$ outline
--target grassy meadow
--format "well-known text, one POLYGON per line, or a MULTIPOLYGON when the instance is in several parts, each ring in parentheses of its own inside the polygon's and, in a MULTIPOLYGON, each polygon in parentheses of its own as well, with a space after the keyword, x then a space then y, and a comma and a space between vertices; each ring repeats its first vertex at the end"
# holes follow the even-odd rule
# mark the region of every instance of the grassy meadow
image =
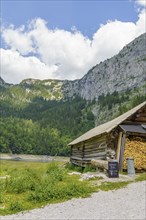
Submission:
MULTIPOLYGON (((90 168, 86 168, 83 170, 79 167, 75 167, 72 165, 66 165, 66 162, 53 162, 47 163, 12 161, 1 160, 0 163, 0 215, 4 215, 16 213, 22 211, 44 206, 49 203, 53 203, 62 202, 71 198, 86 197, 92 195, 90 194, 99 190, 103 190, 105 191, 118 189, 125 186, 131 182, 116 182, 112 183, 108 182, 103 182, 100 186, 98 183, 99 179, 97 178, 90 180, 79 181, 79 175, 68 175, 69 172, 74 171, 85 172, 90 171, 94 171, 90 168)), ((141 173, 135 181, 141 181, 146 180, 146 175, 141 173)))
POLYGON ((96 191, 96 188, 90 185, 89 182, 83 182, 79 181, 79 177, 75 175, 68 175, 69 170, 65 166, 63 162, 40 163, 32 162, 25 162, 7 161, 1 160, 0 175, 1 176, 0 181, 0 214, 3 215, 10 214, 25 210, 32 209, 36 207, 40 207, 48 203, 54 203, 64 201, 70 199, 74 197, 88 197, 91 193, 96 191))

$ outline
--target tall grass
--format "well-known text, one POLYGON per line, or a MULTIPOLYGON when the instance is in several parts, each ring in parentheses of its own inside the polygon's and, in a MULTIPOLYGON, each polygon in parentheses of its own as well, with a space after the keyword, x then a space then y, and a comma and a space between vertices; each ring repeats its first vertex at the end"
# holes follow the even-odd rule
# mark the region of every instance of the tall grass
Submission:
MULTIPOLYGON (((85 197, 89 196, 93 192, 100 190, 105 190, 103 191, 119 189, 126 186, 131 182, 122 182, 116 183, 104 182, 100 185, 96 184, 99 179, 94 179, 90 181, 80 181, 78 175, 68 175, 68 172, 73 171, 78 171, 82 172, 89 171, 93 171, 91 167, 87 167, 87 168, 83 170, 79 167, 73 165, 67 164, 65 167, 65 164, 61 162, 43 163, 27 162, 1 161, 0 175, 6 178, 0 178, 0 214, 3 215, 15 213, 21 211, 35 208, 40 207, 48 203, 61 202, 72 198, 85 197)), ((146 180, 146 174, 140 174, 135 181, 141 181, 146 180)))
POLYGON ((89 184, 89 182, 80 182, 77 176, 71 176, 67 174, 68 170, 64 166, 62 163, 57 163, 53 162, 48 164, 38 163, 34 164, 30 163, 18 162, 8 162, 8 167, 6 162, 2 162, 2 167, 1 174, 6 173, 4 174, 10 175, 5 179, 1 179, 1 186, 0 184, 2 199, 1 197, 0 202, 5 209, 0 209, 0 214, 4 215, 18 212, 23 210, 30 209, 35 207, 39 207, 48 203, 51 203, 63 201, 70 199, 74 197, 85 197, 89 195, 97 189, 89 184), (11 163, 12 166, 9 166, 11 163))

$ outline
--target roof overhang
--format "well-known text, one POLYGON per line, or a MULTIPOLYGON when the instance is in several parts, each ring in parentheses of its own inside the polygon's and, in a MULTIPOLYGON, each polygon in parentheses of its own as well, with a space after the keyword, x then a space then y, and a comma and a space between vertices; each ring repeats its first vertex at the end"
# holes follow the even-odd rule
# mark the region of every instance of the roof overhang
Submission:
POLYGON ((90 130, 74 140, 70 143, 68 145, 70 146, 75 145, 79 143, 84 142, 97 136, 102 135, 105 133, 109 133, 110 132, 121 124, 127 119, 137 112, 137 111, 145 106, 146 106, 146 102, 144 102, 142 103, 125 113, 114 119, 90 130))
POLYGON ((137 133, 146 134, 146 129, 144 129, 142 125, 129 125, 123 124, 125 125, 119 125, 119 126, 123 131, 133 133, 137 133))

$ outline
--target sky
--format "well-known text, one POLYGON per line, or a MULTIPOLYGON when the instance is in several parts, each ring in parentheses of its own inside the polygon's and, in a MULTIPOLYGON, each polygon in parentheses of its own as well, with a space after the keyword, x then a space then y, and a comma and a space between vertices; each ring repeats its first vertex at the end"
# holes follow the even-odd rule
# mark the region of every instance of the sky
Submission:
POLYGON ((0 16, 1 28, 1 76, 6 82, 16 84, 27 78, 42 79, 65 79, 72 80, 81 78, 87 73, 89 69, 102 61, 115 55, 127 44, 146 31, 146 0, 116 0, 112 1, 108 0, 96 0, 92 1, 82 0, 83 1, 76 0, 72 1, 68 0, 64 1, 34 0, 25 1, 1 0, 0 16))

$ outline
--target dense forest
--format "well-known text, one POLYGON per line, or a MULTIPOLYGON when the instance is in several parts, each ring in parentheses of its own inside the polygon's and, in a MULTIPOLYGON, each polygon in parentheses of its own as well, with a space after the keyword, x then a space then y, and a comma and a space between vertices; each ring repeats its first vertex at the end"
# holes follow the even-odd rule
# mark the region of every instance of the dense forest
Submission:
POLYGON ((146 100, 146 94, 144 93, 145 87, 138 89, 128 90, 123 93, 114 92, 113 94, 100 95, 98 101, 95 100, 91 101, 87 101, 79 97, 70 98, 67 100, 59 99, 61 100, 48 100, 41 95, 29 97, 29 100, 24 97, 24 87, 23 89, 18 86, 7 88, 0 85, 0 93, 1 97, 0 104, 0 152, 7 153, 21 153, 34 154, 57 155, 68 156, 71 149, 66 145, 74 139, 97 125, 116 117, 137 105, 145 100, 146 100), (93 110, 96 106, 98 110, 97 115, 93 114, 93 110))
POLYGON ((67 144, 74 138, 80 135, 90 129, 94 127, 94 116, 90 109, 90 105, 86 103, 86 101, 78 97, 73 100, 67 101, 66 102, 60 101, 47 101, 42 98, 37 98, 30 103, 26 108, 19 108, 5 101, 1 101, 1 113, 0 128, 1 126, 0 135, 0 151, 3 152, 21 153, 36 154, 59 155, 68 155, 70 150, 67 144))

